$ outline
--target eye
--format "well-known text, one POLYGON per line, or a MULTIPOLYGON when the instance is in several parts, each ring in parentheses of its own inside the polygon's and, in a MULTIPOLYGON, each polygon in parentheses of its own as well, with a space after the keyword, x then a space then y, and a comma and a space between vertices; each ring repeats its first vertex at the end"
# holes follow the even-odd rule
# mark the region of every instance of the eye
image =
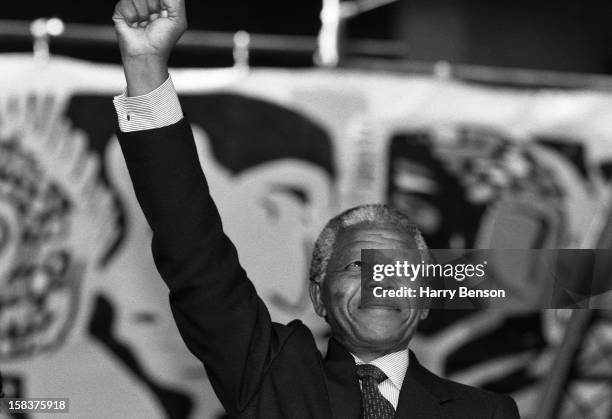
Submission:
POLYGON ((344 270, 349 271, 360 271, 361 269, 361 261, 354 261, 345 266, 344 270))

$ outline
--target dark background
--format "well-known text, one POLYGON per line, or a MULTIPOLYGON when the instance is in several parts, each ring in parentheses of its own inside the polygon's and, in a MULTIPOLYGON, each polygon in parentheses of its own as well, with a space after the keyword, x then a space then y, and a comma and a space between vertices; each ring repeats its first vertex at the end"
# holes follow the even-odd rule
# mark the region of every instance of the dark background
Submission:
MULTIPOLYGON (((351 21, 346 29, 349 39, 364 38, 401 39, 403 58, 420 61, 434 61, 442 59, 452 62, 495 66, 597 73, 612 73, 612 1, 564 1, 540 0, 533 1, 467 0, 402 0, 367 13, 351 21)), ((316 35, 319 28, 319 12, 322 1, 241 0, 187 1, 190 28, 233 32, 242 29, 255 33, 316 35)), ((85 1, 69 0, 24 0, 4 5, 0 18, 30 20, 39 17, 58 16, 66 22, 110 24, 114 0, 85 1)), ((119 58, 115 47, 55 41, 52 52, 97 61, 117 62, 119 58)), ((173 65, 194 66, 226 65, 231 62, 231 52, 216 50, 181 51, 173 57, 173 65)), ((310 54, 283 53, 263 53, 253 56, 254 65, 309 66, 312 62, 310 54)), ((0 37, 0 52, 29 51, 31 42, 27 39, 0 37)))

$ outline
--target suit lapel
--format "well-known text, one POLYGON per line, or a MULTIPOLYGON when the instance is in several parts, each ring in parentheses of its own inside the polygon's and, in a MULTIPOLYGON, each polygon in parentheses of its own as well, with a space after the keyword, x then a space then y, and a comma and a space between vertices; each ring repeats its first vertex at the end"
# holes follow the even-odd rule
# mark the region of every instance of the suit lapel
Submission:
POLYGON ((332 412, 334 419, 356 419, 360 417, 361 413, 361 393, 357 376, 356 369, 353 357, 344 349, 342 345, 333 338, 329 340, 327 355, 324 362, 325 368, 327 390, 329 395, 332 412))
POLYGON ((452 399, 451 395, 444 383, 436 376, 420 365, 413 352, 410 350, 410 357, 409 366, 401 388, 398 405, 395 417, 398 419, 408 418, 413 419, 423 419, 442 418, 441 408, 440 404, 452 399))
MULTIPOLYGON (((398 405, 395 417, 399 419, 428 419, 443 418, 441 404, 452 399, 452 396, 444 381, 420 365, 414 353, 410 350, 410 357, 409 366, 401 388, 398 405)), ((329 396, 333 419, 358 419, 361 414, 361 393, 353 357, 346 351, 342 345, 332 337, 329 342, 327 355, 324 362, 327 389, 329 396)))

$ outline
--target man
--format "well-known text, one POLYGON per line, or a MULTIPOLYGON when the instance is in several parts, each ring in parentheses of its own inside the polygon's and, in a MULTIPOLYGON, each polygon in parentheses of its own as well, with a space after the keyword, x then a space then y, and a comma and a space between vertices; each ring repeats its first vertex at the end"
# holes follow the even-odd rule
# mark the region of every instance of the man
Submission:
POLYGON ((511 398, 453 383, 436 376, 421 366, 407 347, 419 321, 427 315, 427 310, 414 308, 361 307, 360 255, 362 248, 395 249, 426 249, 420 234, 400 213, 382 205, 363 206, 348 211, 330 221, 316 243, 311 270, 310 294, 316 312, 330 324, 332 334, 325 359, 319 353, 310 330, 297 320, 285 325, 272 323, 267 309, 239 264, 235 249, 223 232, 220 219, 199 164, 192 134, 168 75, 167 60, 172 48, 186 28, 184 0, 120 0, 114 15, 127 83, 126 93, 115 100, 121 130, 119 137, 139 202, 153 231, 153 254, 158 270, 170 289, 171 308, 179 329, 188 347, 203 363, 217 395, 229 414, 236 417, 281 418, 518 418, 516 406, 511 398))

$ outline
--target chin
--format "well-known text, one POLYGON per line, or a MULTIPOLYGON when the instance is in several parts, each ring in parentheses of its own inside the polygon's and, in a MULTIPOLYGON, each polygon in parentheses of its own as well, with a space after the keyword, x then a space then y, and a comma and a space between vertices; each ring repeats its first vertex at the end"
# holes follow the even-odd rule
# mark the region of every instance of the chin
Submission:
POLYGON ((373 328, 369 327, 364 330, 360 330, 357 336, 358 340, 368 344, 370 346, 378 348, 383 347, 390 347, 407 346, 411 339, 412 335, 408 333, 404 333, 397 329, 387 327, 381 328, 373 328))

